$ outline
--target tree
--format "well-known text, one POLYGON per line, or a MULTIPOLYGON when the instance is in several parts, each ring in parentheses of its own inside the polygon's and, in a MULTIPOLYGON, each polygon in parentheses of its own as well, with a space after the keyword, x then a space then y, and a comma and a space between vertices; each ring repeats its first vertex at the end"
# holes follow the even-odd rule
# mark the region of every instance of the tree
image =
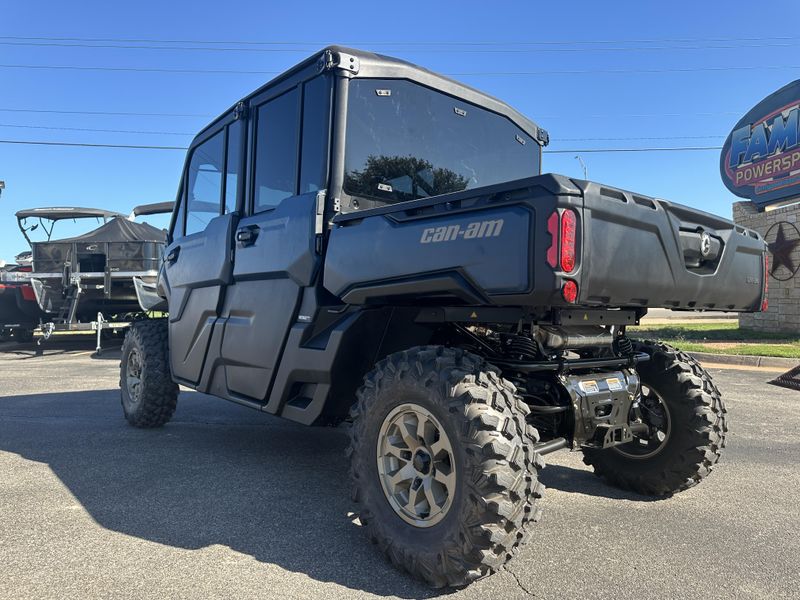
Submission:
POLYGON ((382 198, 389 196, 391 199, 401 201, 465 190, 469 182, 467 178, 449 169, 434 166, 428 160, 411 156, 380 156, 370 155, 363 170, 347 172, 345 176, 345 187, 350 194, 382 198), (379 185, 391 187, 383 190, 379 185))

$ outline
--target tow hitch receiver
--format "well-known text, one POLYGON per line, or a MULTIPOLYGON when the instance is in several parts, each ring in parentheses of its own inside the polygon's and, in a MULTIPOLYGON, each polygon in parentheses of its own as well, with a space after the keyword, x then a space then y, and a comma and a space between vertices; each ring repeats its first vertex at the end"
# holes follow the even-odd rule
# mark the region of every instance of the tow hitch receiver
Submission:
POLYGON ((560 375, 559 379, 568 392, 571 398, 574 420, 573 448, 580 446, 599 448, 607 448, 632 441, 635 427, 630 421, 639 388, 639 377, 633 369, 625 369, 620 371, 577 375, 560 375))

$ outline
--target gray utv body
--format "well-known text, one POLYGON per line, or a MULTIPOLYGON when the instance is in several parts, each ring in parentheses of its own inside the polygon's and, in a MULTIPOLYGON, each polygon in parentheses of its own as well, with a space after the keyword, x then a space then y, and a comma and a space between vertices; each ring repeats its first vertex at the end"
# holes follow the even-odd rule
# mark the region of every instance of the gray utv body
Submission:
POLYGON ((159 308, 169 311, 170 365, 174 380, 192 388, 306 424, 344 419, 363 376, 381 358, 408 347, 449 341, 453 330, 490 323, 509 327, 522 322, 549 328, 553 336, 570 339, 563 326, 596 328, 633 325, 652 307, 687 310, 757 311, 765 296, 765 244, 758 234, 705 211, 592 182, 541 172, 541 148, 548 140, 547 132, 509 106, 470 87, 397 59, 335 46, 322 51, 238 102, 197 136, 189 151, 158 284, 159 308), (412 188, 403 178, 372 181, 369 194, 353 194, 353 182, 365 173, 345 170, 350 126, 360 113, 348 112, 348 100, 360 89, 363 97, 391 97, 393 81, 438 93, 458 119, 489 113, 513 128, 512 138, 530 154, 529 170, 516 179, 405 200, 397 187, 412 188), (273 206, 259 208, 253 169, 260 107, 289 96, 297 106, 298 132, 287 152, 293 155, 293 192, 273 206), (189 173, 195 151, 216 136, 227 141, 228 168, 241 175, 221 197, 216 212, 202 231, 186 233, 187 213, 192 214, 189 173), (576 215, 574 265, 568 273, 547 254, 555 242, 550 218, 568 209, 576 215), (307 156, 315 156, 316 188, 303 193, 307 156), (314 129, 313 143, 299 132, 314 129), (564 299, 574 283, 575 297, 564 299))

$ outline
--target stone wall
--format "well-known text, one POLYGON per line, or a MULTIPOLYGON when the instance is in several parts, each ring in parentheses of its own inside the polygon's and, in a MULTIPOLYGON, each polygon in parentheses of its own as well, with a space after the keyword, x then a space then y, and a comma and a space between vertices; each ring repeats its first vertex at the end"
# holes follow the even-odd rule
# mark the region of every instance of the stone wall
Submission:
POLYGON ((770 246, 769 259, 771 272, 777 260, 781 264, 769 278, 768 285, 769 308, 765 313, 740 314, 740 326, 758 331, 771 332, 800 332, 800 262, 800 203, 762 212, 751 202, 745 201, 733 204, 733 218, 736 223, 759 232, 770 246), (794 274, 786 264, 787 260, 794 269, 794 274), (799 240, 797 244, 792 244, 794 240, 799 240), (779 237, 781 229, 784 233, 779 237))

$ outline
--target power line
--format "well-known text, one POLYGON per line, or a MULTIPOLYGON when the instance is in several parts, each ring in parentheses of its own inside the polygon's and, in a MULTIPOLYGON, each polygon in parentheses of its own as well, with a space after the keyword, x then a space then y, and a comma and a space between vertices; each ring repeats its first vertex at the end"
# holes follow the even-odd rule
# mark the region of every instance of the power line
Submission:
MULTIPOLYGON (((628 152, 666 152, 720 150, 723 146, 683 146, 679 147, 658 147, 636 148, 604 148, 574 149, 545 150, 546 153, 554 154, 565 153, 605 153, 628 152)), ((0 144, 12 144, 77 147, 114 148, 168 150, 187 150, 187 147, 177 146, 136 145, 120 144, 106 144, 63 142, 19 140, 0 140, 0 144)))
POLYGON ((707 139, 724 139, 726 135, 686 135, 684 136, 659 136, 637 137, 602 137, 580 138, 563 138, 559 137, 556 141, 560 142, 569 141, 587 142, 590 141, 624 141, 667 140, 707 139))
MULTIPOLYGON (((592 51, 593 52, 629 52, 679 50, 689 51, 700 50, 716 50, 760 48, 767 47, 796 47, 798 42, 759 43, 714 45, 625 46, 621 47, 597 47, 589 49, 584 47, 568 48, 562 47, 556 48, 550 47, 498 48, 497 47, 467 48, 454 46, 423 48, 418 46, 407 48, 400 43, 394 51, 408 53, 472 53, 491 54, 502 53, 510 54, 529 53, 571 53, 592 51)), ((18 42, 0 41, 0 45, 9 46, 112 49, 164 51, 180 51, 281 53, 308 53, 316 51, 320 48, 316 46, 312 48, 262 47, 178 46, 167 46, 119 43, 109 44, 73 42, 18 42)), ((393 51, 385 49, 381 52, 393 51)))
POLYGON ((37 109, 0 108, 0 112, 25 113, 69 114, 84 115, 119 116, 145 116, 168 117, 185 117, 210 118, 216 116, 212 114, 171 113, 135 112, 88 111, 64 110, 37 109))
MULTIPOLYGON (((397 46, 506 46, 511 45, 528 46, 600 45, 616 43, 627 43, 650 44, 654 43, 745 42, 800 40, 800 36, 758 36, 752 37, 670 38, 628 39, 536 41, 419 41, 365 41, 342 42, 346 45, 397 46)), ((13 40, 95 42, 145 43, 188 44, 232 44, 258 46, 308 46, 323 47, 333 44, 333 42, 308 40, 302 41, 276 41, 218 40, 139 38, 97 38, 75 37, 25 36, 0 36, 0 39, 13 40)))
POLYGON ((34 129, 53 130, 74 131, 91 132, 114 133, 140 134, 194 136, 196 133, 145 130, 112 129, 94 128, 66 127, 43 126, 35 125, 7 124, 0 122, 0 127, 13 128, 34 129))
POLYGON ((661 147, 639 148, 605 148, 583 149, 572 149, 544 150, 545 153, 550 154, 575 153, 616 153, 639 152, 666 152, 689 151, 698 151, 721 150, 723 146, 685 146, 683 147, 661 147))
POLYGON ((180 150, 185 151, 189 147, 175 146, 134 145, 120 144, 107 144, 85 143, 59 142, 46 141, 12 140, 0 140, 0 144, 14 144, 27 145, 50 146, 84 147, 101 148, 114 148, 137 149, 162 150, 180 150))
MULTIPOLYGON (((794 65, 759 65, 755 66, 696 67, 676 68, 634 69, 592 69, 570 70, 514 71, 501 72, 497 71, 482 71, 445 73, 449 76, 530 76, 553 75, 608 74, 640 74, 706 72, 744 71, 759 70, 792 70, 800 68, 794 65)), ((0 68, 11 69, 26 69, 100 71, 135 72, 144 72, 196 74, 245 74, 274 75, 282 71, 219 69, 210 70, 204 69, 181 69, 142 67, 118 67, 63 65, 34 65, 0 64, 0 68)))
POLYGON ((567 119, 588 118, 601 118, 605 119, 628 118, 678 117, 683 118, 691 116, 718 116, 735 115, 740 116, 746 112, 746 109, 736 111, 703 112, 679 113, 630 113, 608 114, 586 114, 580 113, 564 115, 538 115, 537 120, 569 118, 567 119))
MULTIPOLYGON (((137 134, 190 136, 194 136, 197 132, 185 132, 142 130, 118 129, 92 128, 49 126, 14 124, 0 123, 0 127, 13 128, 70 131, 137 134)), ((637 136, 627 137, 601 137, 579 138, 558 138, 558 142, 624 141, 672 140, 701 139, 725 139, 725 135, 680 135, 676 136, 651 136, 641 137, 637 136)))
POLYGON ((126 67, 101 67, 87 66, 65 65, 24 65, 0 64, 0 68, 13 69, 75 70, 90 71, 107 71, 130 72, 148 72, 171 73, 204 74, 248 74, 271 75, 279 74, 280 71, 241 70, 225 69, 212 70, 196 69, 181 69, 126 67))
MULTIPOLYGON (((92 111, 45 109, 34 109, 6 108, 0 107, 0 112, 23 113, 67 114, 82 115, 121 116, 170 117, 211 118, 218 116, 213 114, 187 113, 132 112, 92 111)), ((580 113, 565 115, 538 115, 538 120, 567 118, 571 119, 584 118, 653 118, 674 117, 683 118, 691 116, 710 116, 743 115, 746 109, 736 111, 669 113, 630 113, 608 114, 586 114, 580 113)))

